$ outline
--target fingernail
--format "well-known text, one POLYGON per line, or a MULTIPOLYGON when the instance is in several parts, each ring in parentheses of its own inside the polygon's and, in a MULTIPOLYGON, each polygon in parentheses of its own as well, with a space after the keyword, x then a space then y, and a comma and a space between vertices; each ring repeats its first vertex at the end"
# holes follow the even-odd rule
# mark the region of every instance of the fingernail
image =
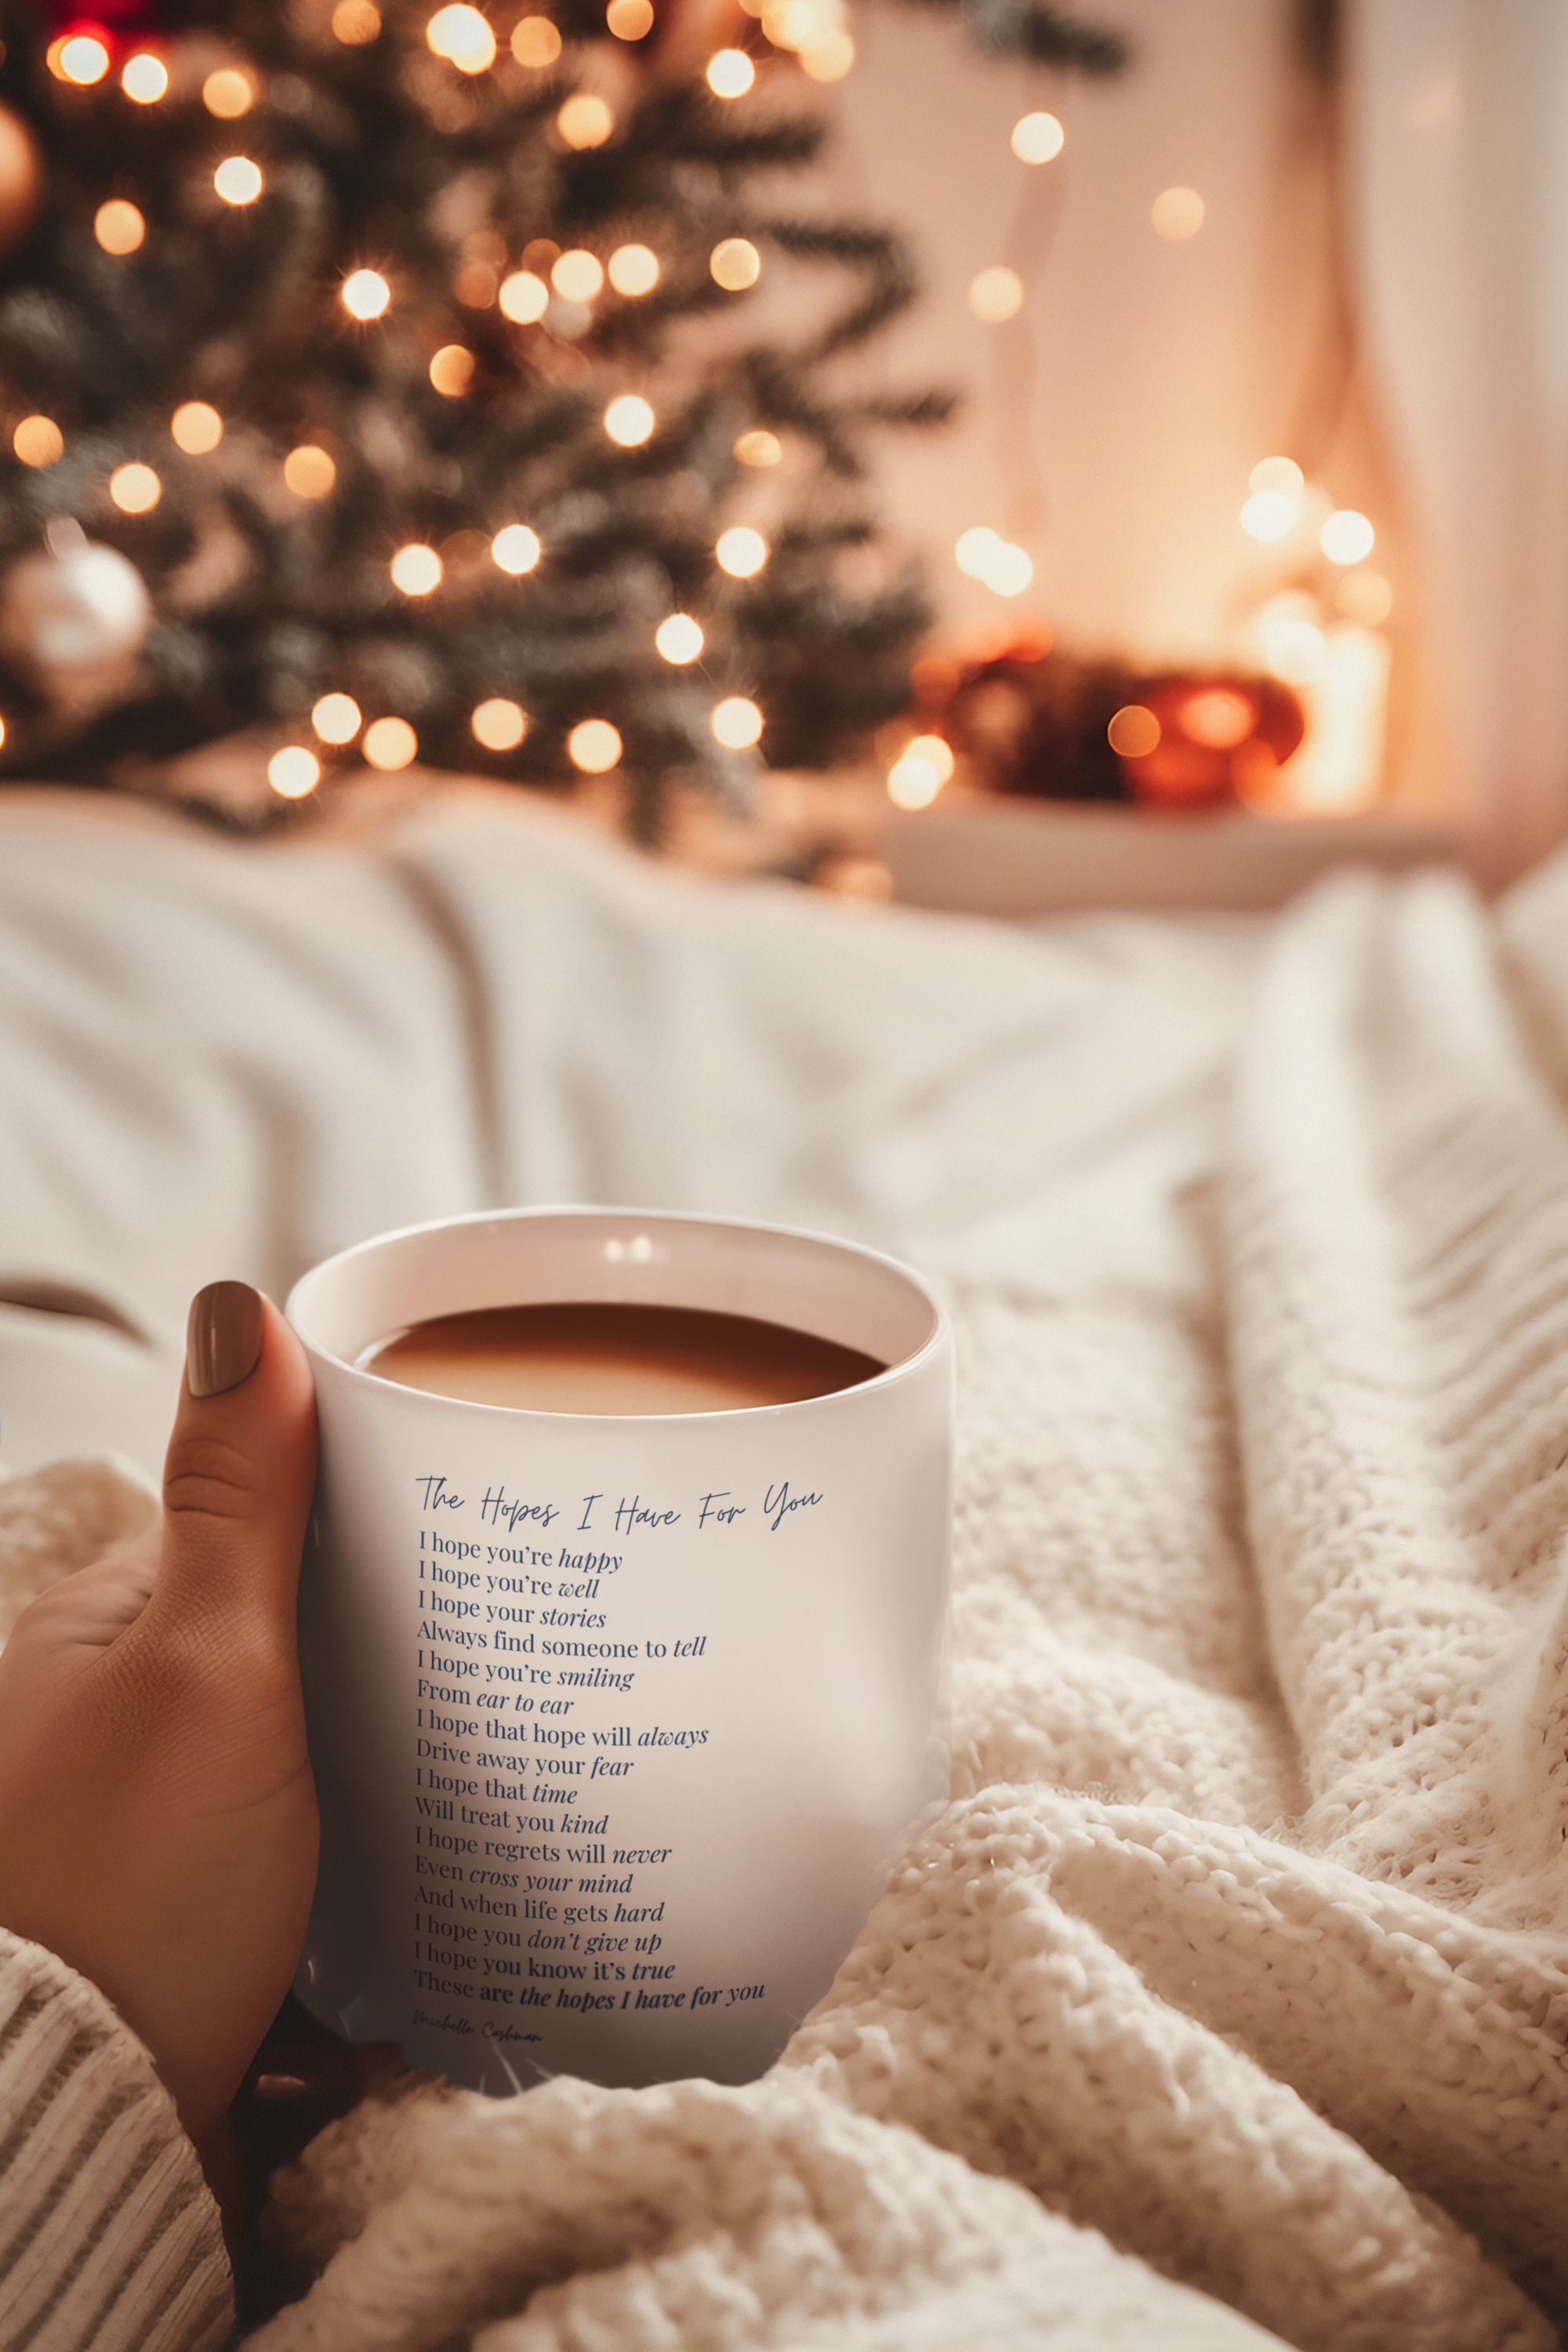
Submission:
POLYGON ((256 1368, 261 1351, 263 1323, 260 1294, 245 1283, 226 1279, 205 1286, 192 1301, 187 1329, 187 1380, 191 1396, 200 1399, 226 1391, 241 1384, 256 1368))

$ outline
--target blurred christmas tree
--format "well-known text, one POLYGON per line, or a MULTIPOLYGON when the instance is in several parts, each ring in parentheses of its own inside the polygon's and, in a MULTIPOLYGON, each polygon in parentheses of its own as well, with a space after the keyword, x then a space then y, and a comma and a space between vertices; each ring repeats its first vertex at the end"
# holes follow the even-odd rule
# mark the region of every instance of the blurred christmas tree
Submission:
MULTIPOLYGON (((910 652, 927 618, 919 580, 881 563, 857 486, 869 429, 940 421, 942 396, 852 397, 834 389, 834 362, 909 302, 915 278, 904 245, 880 226, 778 215, 777 176, 812 163, 821 129, 778 100, 774 43, 803 48, 775 8, 710 56, 646 0, 571 0, 506 21, 428 0, 100 0, 96 22, 6 1, 0 8, 0 386, 6 403, 0 507, 0 774, 112 784, 210 740, 270 729, 279 793, 310 790, 321 766, 433 764, 547 782, 625 762, 635 826, 650 835, 673 777, 740 790, 754 763, 830 765, 905 701, 910 652), (783 262, 829 275, 826 312, 793 342, 741 341, 718 315, 783 262)), ((968 0, 978 40, 1102 72, 1120 62, 1117 44, 1026 0, 968 0)), ((847 38, 832 0, 815 0, 819 66, 847 38)))

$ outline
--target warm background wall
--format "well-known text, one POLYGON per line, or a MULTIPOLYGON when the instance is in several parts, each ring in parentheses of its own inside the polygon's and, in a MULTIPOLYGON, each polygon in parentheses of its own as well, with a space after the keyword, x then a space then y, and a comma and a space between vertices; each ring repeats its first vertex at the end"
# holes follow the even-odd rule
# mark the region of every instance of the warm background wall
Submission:
POLYGON ((1156 661, 1220 659, 1237 646, 1273 562, 1237 526, 1251 466, 1279 449, 1377 523, 1377 562, 1395 586, 1387 792, 1396 804, 1453 813, 1490 878, 1519 869, 1568 831, 1568 12, 1548 0, 1351 0, 1341 13, 1338 92, 1313 70, 1310 33, 1328 13, 1287 0, 1122 0, 1100 13, 1131 37, 1136 60, 1122 79, 1097 85, 977 56, 952 24, 861 0, 856 69, 831 95, 841 131, 821 194, 900 222, 918 239, 929 291, 877 353, 888 375, 954 383, 965 396, 962 417, 941 441, 896 445, 882 460, 880 490, 905 535, 927 552, 947 635, 960 637, 1035 612, 1066 642, 1156 661), (952 542, 976 522, 1025 544, 1036 567, 1032 589, 1006 604, 955 568, 952 542), (998 260, 1019 270, 1026 298, 1016 320, 987 327, 968 308, 971 278, 998 260), (1030 169, 1009 152, 1011 124, 1040 106, 1061 117, 1068 144, 1055 163, 1030 169), (1174 184, 1198 190, 1206 210, 1197 235, 1172 243, 1153 233, 1151 203, 1174 184))

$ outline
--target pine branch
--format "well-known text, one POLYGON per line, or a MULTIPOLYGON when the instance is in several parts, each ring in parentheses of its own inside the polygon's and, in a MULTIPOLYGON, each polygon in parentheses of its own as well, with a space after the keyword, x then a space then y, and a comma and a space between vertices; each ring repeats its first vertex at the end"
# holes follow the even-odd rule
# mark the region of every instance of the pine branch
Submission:
POLYGON ((959 11, 967 35, 980 48, 998 54, 1024 56, 1034 62, 1099 77, 1112 77, 1124 69, 1131 56, 1131 45, 1123 35, 1088 24, 1041 0, 904 0, 904 5, 959 11))

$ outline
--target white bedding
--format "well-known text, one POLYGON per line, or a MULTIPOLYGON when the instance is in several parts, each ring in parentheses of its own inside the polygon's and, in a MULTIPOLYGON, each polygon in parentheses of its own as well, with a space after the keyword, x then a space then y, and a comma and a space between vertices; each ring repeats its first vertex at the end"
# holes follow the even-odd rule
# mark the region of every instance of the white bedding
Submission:
POLYGON ((365 2111, 318 2144, 278 2226, 327 2271, 265 2340, 285 2347, 484 2343, 489 2352, 599 2345, 1245 2344, 1452 2352, 1550 2347, 1568 2314, 1568 863, 1547 869, 1489 917, 1452 880, 1333 882, 1279 921, 1084 918, 1024 929, 837 904, 773 885, 710 888, 657 873, 512 799, 475 791, 326 845, 236 845, 58 793, 0 799, 0 1450, 10 1470, 110 1449, 156 1470, 190 1292, 221 1274, 282 1290, 314 1258, 371 1231, 485 1203, 614 1200, 777 1217, 877 1240, 945 1286, 963 1335, 953 1807, 893 1883, 827 1998, 760 2086, 605 2095, 556 2084, 508 2108, 454 2101, 365 2111))

